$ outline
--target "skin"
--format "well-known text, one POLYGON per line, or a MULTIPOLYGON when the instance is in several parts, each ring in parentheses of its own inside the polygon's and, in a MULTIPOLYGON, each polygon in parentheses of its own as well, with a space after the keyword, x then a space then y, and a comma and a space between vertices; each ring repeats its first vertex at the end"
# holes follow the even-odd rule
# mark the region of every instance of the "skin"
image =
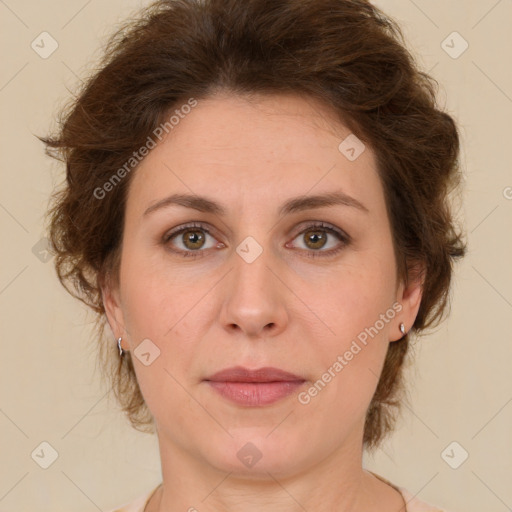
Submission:
POLYGON ((200 102, 138 166, 129 188, 125 213, 119 285, 106 284, 102 294, 113 335, 123 338, 123 349, 132 351, 146 338, 160 349, 160 355, 147 367, 133 356, 138 382, 157 427, 164 482, 145 509, 151 511, 318 511, 404 511, 401 494, 362 468, 362 439, 365 414, 374 393, 389 343, 401 339, 400 322, 412 326, 421 301, 421 284, 413 281, 405 288, 397 278, 389 220, 374 154, 368 145, 355 161, 349 161, 337 147, 351 132, 317 101, 293 95, 242 97, 221 93, 200 102), (273 366, 303 376, 307 390, 350 346, 359 333, 376 322, 397 301, 403 308, 306 406, 298 402, 297 393, 266 407, 241 407, 214 392, 203 379, 222 369, 236 365, 254 368, 273 366), (336 205, 278 216, 278 208, 289 198, 341 190, 364 204, 368 213, 350 206, 336 205), (174 205, 143 215, 148 207, 173 193, 205 195, 226 207, 227 213, 223 216, 174 205), (192 232, 205 237, 204 244, 188 242, 182 234, 164 243, 163 236, 172 229, 194 221, 207 225, 211 234, 194 228, 192 232), (308 236, 325 232, 308 226, 308 222, 326 222, 348 233, 352 240, 346 245, 331 233, 324 244, 312 244, 308 236), (264 250, 251 264, 244 260, 235 249, 250 235, 264 250), (242 464, 236 454, 248 441, 257 446, 262 458, 250 468, 242 464), (339 253, 308 258, 308 254, 338 248, 339 253), (202 251, 198 257, 181 257, 179 250, 202 251))

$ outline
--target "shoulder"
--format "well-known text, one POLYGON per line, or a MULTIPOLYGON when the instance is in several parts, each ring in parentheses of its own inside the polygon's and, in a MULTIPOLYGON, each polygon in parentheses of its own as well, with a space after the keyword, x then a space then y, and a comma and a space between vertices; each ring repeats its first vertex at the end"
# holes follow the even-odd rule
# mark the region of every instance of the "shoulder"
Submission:
POLYGON ((160 487, 160 483, 159 485, 147 492, 146 492, 138 497, 133 501, 121 505, 113 509, 108 510, 107 512, 143 512, 146 505, 149 501, 154 492, 160 487))
POLYGON ((396 487, 401 493, 403 497, 407 507, 406 512, 450 512, 445 509, 442 509, 429 503, 423 501, 419 499, 407 490, 407 489, 400 487, 396 487))
POLYGON ((389 480, 378 474, 372 471, 366 470, 380 480, 392 487, 401 494, 405 502, 407 508, 405 512, 449 512, 433 505, 420 500, 406 489, 402 487, 393 484, 389 480))

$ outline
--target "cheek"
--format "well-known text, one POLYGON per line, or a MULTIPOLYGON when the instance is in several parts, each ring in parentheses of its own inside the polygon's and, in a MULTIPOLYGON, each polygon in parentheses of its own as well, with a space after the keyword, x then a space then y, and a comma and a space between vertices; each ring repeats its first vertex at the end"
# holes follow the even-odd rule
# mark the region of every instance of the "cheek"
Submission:
MULTIPOLYGON (((198 299, 198 294, 190 291, 190 287, 166 279, 160 267, 143 264, 134 257, 127 257, 121 274, 124 320, 138 384, 150 411, 157 421, 171 421, 169 415, 177 410, 194 410, 194 403, 183 388, 186 382, 186 369, 192 365, 197 349, 197 327, 186 315, 198 299), (150 353, 149 357, 144 358, 143 353, 150 353)), ((200 411, 189 412, 190 416, 197 416, 197 421, 201 420, 200 411)))
MULTIPOLYGON (((126 254, 121 265, 121 290, 123 314, 129 344, 135 358, 134 363, 141 389, 149 405, 152 401, 152 393, 169 388, 179 395, 177 385, 172 376, 182 382, 184 377, 183 372, 192 365, 201 337, 201 330, 204 326, 194 320, 198 315, 206 315, 212 308, 207 308, 208 298, 201 299, 208 286, 200 287, 201 279, 193 286, 184 274, 171 269, 160 261, 152 261, 141 252, 131 251, 126 244, 126 254), (150 352, 154 351, 157 356, 148 368, 136 358, 145 342, 150 352)), ((158 407, 158 396, 153 406, 158 407)))
MULTIPOLYGON (((318 295, 318 308, 326 318, 326 324, 331 325, 337 340, 349 340, 355 337, 366 328, 373 326, 386 311, 393 306, 395 298, 395 277, 392 259, 384 253, 378 256, 366 257, 355 263, 340 270, 336 278, 331 277, 326 285, 318 295)), ((379 322, 379 330, 387 330, 388 322, 382 327, 379 322)), ((309 297, 313 296, 310 290, 309 297)))
POLYGON ((325 335, 319 339, 311 358, 317 371, 311 385, 299 399, 301 404, 308 404, 305 409, 313 416, 330 418, 323 426, 324 434, 335 440, 345 436, 357 423, 362 425, 368 407, 376 389, 388 346, 387 324, 380 330, 373 330, 381 312, 386 313, 387 307, 380 308, 375 305, 371 310, 366 302, 365 309, 357 308, 352 301, 339 301, 346 307, 331 325, 336 335, 325 335))
POLYGON ((153 257, 145 254, 134 244, 126 243, 124 249, 120 272, 121 286, 121 294, 123 301, 123 312, 127 330, 134 338, 147 337, 161 339, 176 323, 183 314, 182 309, 187 300, 190 288, 176 282, 176 271, 172 272, 153 257))
MULTIPOLYGON (((364 264, 354 265, 340 273, 335 286, 331 285, 326 293, 319 295, 316 302, 320 318, 324 319, 329 329, 324 326, 323 333, 319 338, 318 348, 319 366, 337 377, 331 379, 333 383, 332 390, 345 404, 360 401, 369 401, 377 383, 388 346, 389 334, 393 319, 396 315, 394 290, 395 278, 392 258, 383 253, 379 257, 365 258, 364 264)), ((329 380, 329 375, 324 373, 322 379, 329 380)))

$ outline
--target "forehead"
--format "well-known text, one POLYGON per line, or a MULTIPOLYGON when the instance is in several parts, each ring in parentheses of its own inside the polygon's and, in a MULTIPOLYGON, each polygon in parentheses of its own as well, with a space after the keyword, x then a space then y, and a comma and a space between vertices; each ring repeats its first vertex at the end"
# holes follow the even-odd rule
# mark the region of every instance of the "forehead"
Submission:
POLYGON ((364 199, 373 204, 383 197, 373 152, 369 146, 365 146, 324 106, 313 99, 291 95, 244 97, 222 94, 200 101, 188 114, 182 115, 163 140, 145 157, 136 170, 130 186, 128 201, 138 212, 157 199, 176 191, 192 194, 210 195, 214 192, 227 200, 243 197, 245 201, 269 201, 272 197, 281 202, 289 197, 340 189, 364 203, 364 199), (347 148, 355 151, 346 153, 347 148))

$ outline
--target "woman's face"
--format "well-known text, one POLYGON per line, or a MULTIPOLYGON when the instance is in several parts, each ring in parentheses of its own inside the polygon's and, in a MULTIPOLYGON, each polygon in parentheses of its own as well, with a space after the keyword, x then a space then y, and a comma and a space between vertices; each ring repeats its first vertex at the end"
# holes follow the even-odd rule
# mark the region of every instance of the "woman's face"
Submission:
POLYGON ((199 102, 139 164, 128 191, 118 289, 103 290, 108 317, 115 335, 123 337, 125 349, 131 350, 139 385, 157 425, 160 443, 170 453, 188 453, 195 461, 225 471, 285 475, 327 460, 359 453, 366 411, 375 390, 389 343, 402 337, 398 323, 413 324, 420 298, 419 287, 405 289, 398 283, 389 220, 372 150, 349 138, 350 132, 341 125, 327 120, 330 113, 317 103, 293 96, 266 96, 250 102, 240 97, 220 95, 199 102), (258 384, 213 384, 207 380, 218 371, 236 366, 254 369, 273 367, 297 375, 298 383, 258 384), (345 200, 323 201, 313 198, 327 194, 345 194, 345 200), (176 194, 189 197, 184 204, 161 202, 176 194), (172 234, 190 223, 189 232, 172 234))

